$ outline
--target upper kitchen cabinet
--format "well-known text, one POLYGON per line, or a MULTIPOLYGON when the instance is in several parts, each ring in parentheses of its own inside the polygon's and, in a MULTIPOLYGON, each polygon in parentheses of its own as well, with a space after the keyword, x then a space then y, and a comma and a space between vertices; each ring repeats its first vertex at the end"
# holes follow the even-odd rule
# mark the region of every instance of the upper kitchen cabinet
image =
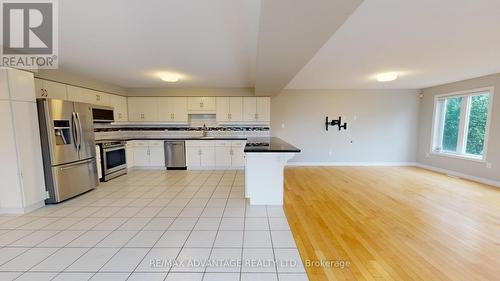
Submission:
POLYGON ((218 123, 232 124, 241 123, 243 120, 243 97, 216 97, 216 118, 218 123))
POLYGON ((109 94, 107 98, 108 102, 108 105, 114 108, 114 116, 115 122, 127 122, 128 120, 127 98, 126 97, 110 94, 109 94))
POLYGON ((187 98, 188 102, 188 112, 191 113, 201 113, 199 114, 207 113, 212 114, 216 112, 216 101, 215 97, 189 97, 187 98))
POLYGON ((270 97, 243 97, 243 121, 250 123, 270 123, 270 97))
POLYGON ((105 106, 109 105, 108 94, 88 89, 74 86, 67 85, 68 96, 68 100, 76 102, 88 103, 89 104, 105 106))
POLYGON ((5 100, 10 99, 19 101, 35 102, 35 93, 33 79, 33 73, 25 71, 16 71, 10 70, 8 71, 2 71, 0 81, 0 99, 5 100))
POLYGON ((188 124, 188 99, 185 97, 163 97, 158 99, 158 117, 159 121, 164 122, 168 122, 182 124, 188 124))
POLYGON ((59 83, 51 81, 40 79, 35 79, 35 83, 36 97, 39 98, 46 98, 61 99, 66 100, 68 99, 67 86, 66 84, 59 83))
POLYGON ((158 109, 158 98, 128 97, 128 109, 129 121, 136 122, 159 122, 158 109))

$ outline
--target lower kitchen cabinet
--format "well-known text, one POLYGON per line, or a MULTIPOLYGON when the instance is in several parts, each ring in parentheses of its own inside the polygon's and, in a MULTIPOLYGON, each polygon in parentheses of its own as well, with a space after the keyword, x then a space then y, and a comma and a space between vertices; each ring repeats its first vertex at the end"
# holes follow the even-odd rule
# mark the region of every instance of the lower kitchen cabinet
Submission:
POLYGON ((213 141, 206 140, 202 141, 186 141, 186 164, 189 169, 232 169, 243 168, 245 165, 244 151, 245 141, 213 141))
POLYGON ((128 169, 133 168, 135 164, 134 161, 134 147, 133 142, 130 141, 126 143, 126 155, 127 167, 128 169))
POLYGON ((163 141, 132 141, 133 153, 133 166, 141 168, 141 167, 148 168, 146 167, 157 168, 165 168, 163 141))

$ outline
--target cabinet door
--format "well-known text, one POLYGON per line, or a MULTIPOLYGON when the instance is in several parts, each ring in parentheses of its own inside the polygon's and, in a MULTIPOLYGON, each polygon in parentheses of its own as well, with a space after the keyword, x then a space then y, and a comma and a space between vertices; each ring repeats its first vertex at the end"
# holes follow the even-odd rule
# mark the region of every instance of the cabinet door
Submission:
POLYGON ((149 150, 150 166, 155 167, 164 167, 165 165, 164 146, 164 142, 162 141, 151 141, 149 144, 149 150))
POLYGON ((216 104, 215 97, 188 97, 188 111, 211 112, 215 112, 216 110, 216 104))
POLYGON ((172 107, 170 98, 164 97, 160 97, 162 98, 158 98, 158 120, 162 122, 173 122, 174 118, 173 112, 171 111, 172 107))
POLYGON ((78 102, 88 102, 85 100, 85 96, 83 91, 84 89, 82 88, 69 85, 67 87, 67 98, 69 101, 78 102))
POLYGON ((157 98, 144 98, 132 97, 128 99, 128 108, 129 120, 132 121, 146 122, 150 121, 158 121, 158 105, 157 98))
POLYGON ((0 101, 0 132, 2 136, 0 139, 0 158, 3 164, 0 170, 0 177, 2 181, 0 185, 0 208, 17 208, 22 205, 22 191, 20 187, 20 178, 18 172, 16 146, 15 137, 13 133, 14 128, 12 120, 10 101, 0 101))
POLYGON ((191 111, 200 111, 202 108, 202 101, 201 97, 189 97, 187 98, 188 102, 188 110, 191 111))
POLYGON ((126 97, 124 97, 116 95, 109 94, 108 96, 108 100, 109 106, 113 107, 114 109, 114 116, 115 122, 124 122, 128 121, 127 110, 127 102, 126 97))
POLYGON ((254 97, 243 97, 243 121, 248 122, 255 122, 256 120, 256 98, 254 97))
POLYGON ((202 109, 202 110, 211 111, 215 111, 216 109, 216 101, 215 97, 201 97, 202 109))
POLYGON ((188 121, 187 97, 170 97, 172 98, 168 98, 172 101, 170 105, 174 107, 170 109, 172 112, 174 117, 174 121, 180 123, 187 123, 188 121))
POLYGON ((43 87, 45 90, 46 95, 45 97, 49 98, 67 100, 67 86, 64 84, 45 80, 43 82, 43 87))
POLYGON ((36 78, 35 79, 35 92, 36 98, 44 98, 44 94, 45 94, 43 90, 43 80, 36 78))
POLYGON ((256 100, 256 120, 259 122, 269 122, 270 120, 270 98, 268 97, 257 97, 256 100))
POLYGON ((230 120, 230 98, 226 97, 217 97, 216 100, 216 118, 217 122, 229 122, 230 120))
POLYGON ((206 147, 201 147, 201 167, 208 167, 206 168, 214 167, 215 165, 215 146, 204 146, 206 147))
POLYGON ((241 97, 230 97, 229 100, 229 118, 231 123, 239 122, 243 121, 243 98, 241 97))
POLYGON ((201 151, 200 147, 192 146, 186 146, 186 164, 189 169, 193 168, 197 168, 200 167, 201 163, 200 155, 201 151))
POLYGON ((129 142, 127 142, 126 147, 126 154, 127 168, 129 169, 133 167, 134 165, 134 148, 133 143, 129 142))
POLYGON ((33 73, 19 70, 9 69, 7 73, 8 73, 9 88, 10 96, 11 100, 21 101, 34 102, 36 97, 35 96, 35 90, 33 73))
POLYGON ((229 145, 224 146, 218 145, 216 145, 215 150, 215 166, 218 168, 226 168, 231 167, 231 146, 229 145))
POLYGON ((149 148, 147 144, 142 144, 139 143, 135 144, 133 149, 134 153, 134 166, 144 167, 148 167, 150 162, 149 159, 149 148))
POLYGON ((18 158, 18 166, 20 170, 21 186, 23 192, 25 206, 29 206, 44 200, 45 186, 40 136, 39 130, 37 108, 35 102, 23 102, 13 101, 12 107, 18 158))
POLYGON ((244 147, 245 146, 244 141, 241 145, 241 143, 236 143, 232 145, 231 150, 231 155, 232 157, 231 162, 231 166, 236 168, 240 168, 244 167, 246 162, 245 158, 244 147))

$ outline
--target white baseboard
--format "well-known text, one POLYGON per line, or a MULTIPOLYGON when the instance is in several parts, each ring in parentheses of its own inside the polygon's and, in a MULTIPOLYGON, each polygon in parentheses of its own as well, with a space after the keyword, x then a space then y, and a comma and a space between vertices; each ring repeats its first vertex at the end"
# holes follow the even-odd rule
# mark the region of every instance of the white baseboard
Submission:
POLYGON ((416 162, 289 162, 285 165, 288 166, 340 166, 416 166, 416 162))
POLYGON ((45 206, 45 201, 40 201, 29 206, 22 208, 0 208, 0 214, 23 214, 31 212, 35 210, 44 206, 45 206))
POLYGON ((498 181, 483 178, 470 175, 450 170, 436 167, 423 164, 419 163, 416 163, 416 167, 440 173, 458 177, 460 178, 469 180, 489 185, 497 187, 500 187, 500 182, 498 181))

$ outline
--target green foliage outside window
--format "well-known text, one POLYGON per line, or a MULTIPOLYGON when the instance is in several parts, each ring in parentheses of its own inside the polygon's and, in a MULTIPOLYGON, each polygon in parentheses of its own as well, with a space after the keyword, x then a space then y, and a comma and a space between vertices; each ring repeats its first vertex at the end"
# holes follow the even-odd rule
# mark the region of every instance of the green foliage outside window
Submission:
POLYGON ((466 153, 470 154, 479 155, 483 155, 484 142, 486 126, 488 116, 489 100, 489 95, 480 95, 471 97, 471 101, 469 119, 469 125, 467 135, 466 153))
POLYGON ((445 120, 443 130, 443 137, 442 146, 443 150, 447 151, 451 151, 455 152, 457 150, 458 138, 460 123, 462 97, 454 97, 446 99, 445 120))

